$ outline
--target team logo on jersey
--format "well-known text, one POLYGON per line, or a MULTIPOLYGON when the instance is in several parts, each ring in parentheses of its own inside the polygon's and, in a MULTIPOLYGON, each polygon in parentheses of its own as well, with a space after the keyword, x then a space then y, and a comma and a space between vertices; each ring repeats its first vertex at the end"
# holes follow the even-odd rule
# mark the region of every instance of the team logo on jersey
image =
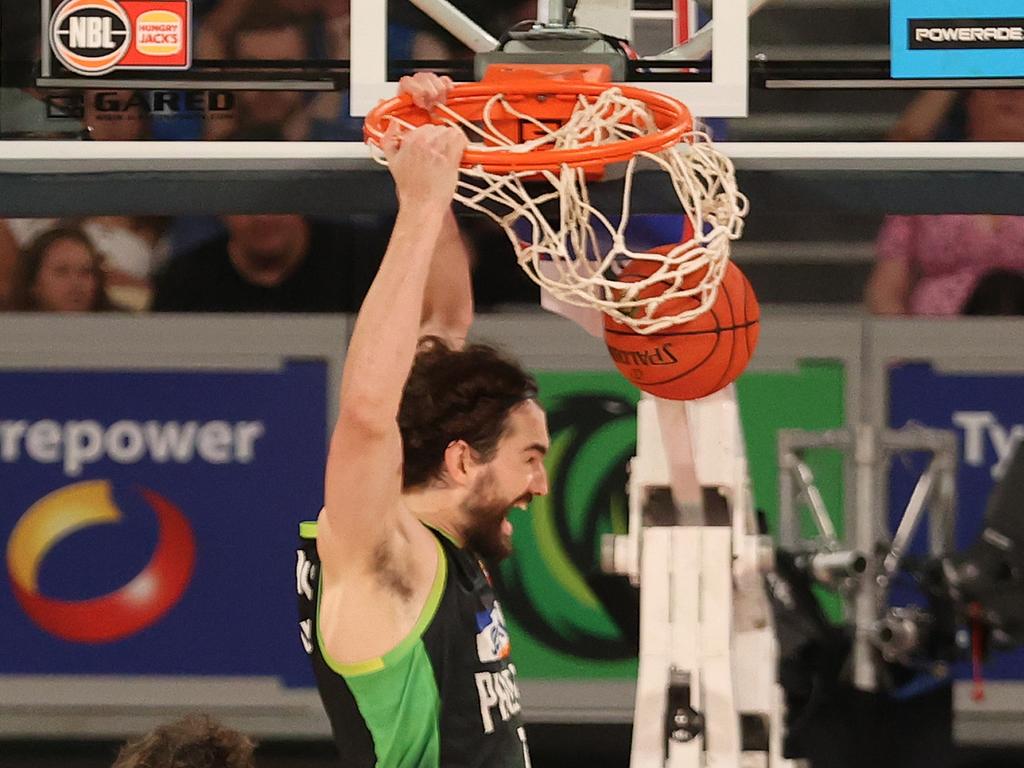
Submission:
POLYGON ((476 642, 479 660, 484 663, 497 661, 508 658, 510 651, 510 642, 505 620, 498 602, 495 601, 490 611, 481 611, 476 613, 476 621, 477 629, 476 642))

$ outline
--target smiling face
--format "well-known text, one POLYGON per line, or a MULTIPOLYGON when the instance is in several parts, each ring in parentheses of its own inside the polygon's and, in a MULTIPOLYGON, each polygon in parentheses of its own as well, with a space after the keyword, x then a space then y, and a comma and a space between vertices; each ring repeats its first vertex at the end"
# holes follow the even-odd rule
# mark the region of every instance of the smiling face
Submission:
POLYGON ((545 495, 548 490, 548 480, 543 460, 549 446, 549 441, 545 413, 535 401, 527 400, 510 411, 506 421, 506 428, 490 461, 477 465, 475 477, 462 505, 464 518, 461 527, 467 546, 485 559, 502 559, 512 552, 512 526, 507 517, 512 508, 525 508, 535 495, 545 495))

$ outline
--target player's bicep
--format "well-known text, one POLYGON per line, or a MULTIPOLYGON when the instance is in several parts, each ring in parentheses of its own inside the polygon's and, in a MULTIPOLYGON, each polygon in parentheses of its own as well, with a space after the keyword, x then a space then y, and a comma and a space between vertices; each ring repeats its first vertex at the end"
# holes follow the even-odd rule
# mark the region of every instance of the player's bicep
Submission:
POLYGON ((328 518, 329 539, 321 542, 321 546, 355 557, 370 556, 383 540, 393 534, 400 502, 402 457, 400 432, 396 423, 384 425, 364 425, 358 417, 346 416, 343 410, 331 439, 325 476, 325 505, 323 514, 328 518))

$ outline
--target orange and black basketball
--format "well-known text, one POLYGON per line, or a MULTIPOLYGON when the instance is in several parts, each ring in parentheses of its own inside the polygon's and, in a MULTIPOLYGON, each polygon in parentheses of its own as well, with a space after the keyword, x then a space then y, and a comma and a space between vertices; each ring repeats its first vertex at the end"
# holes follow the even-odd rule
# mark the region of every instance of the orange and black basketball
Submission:
MULTIPOLYGON (((735 380, 745 368, 756 347, 759 331, 759 305, 750 284, 739 268, 730 262, 719 287, 716 301, 708 311, 689 322, 672 326, 650 334, 639 334, 607 314, 604 319, 606 343, 612 358, 621 373, 643 391, 662 398, 676 400, 693 400, 712 394, 735 380)), ((636 259, 627 265, 618 278, 621 282, 636 282, 655 273, 659 262, 636 259)), ((698 306, 697 298, 682 297, 665 302, 656 310, 654 317, 676 314, 698 306)), ((669 287, 669 283, 656 283, 640 292, 642 298, 657 296, 669 287)), ((698 271, 684 279, 684 287, 696 286, 702 274, 698 271)), ((651 250, 664 253, 675 245, 651 250)))

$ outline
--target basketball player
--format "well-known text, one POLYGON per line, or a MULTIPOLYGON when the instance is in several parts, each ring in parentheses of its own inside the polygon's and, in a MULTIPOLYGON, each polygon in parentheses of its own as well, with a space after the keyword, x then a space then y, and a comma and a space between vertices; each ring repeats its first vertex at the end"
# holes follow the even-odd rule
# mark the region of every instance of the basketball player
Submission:
MULTIPOLYGON (((339 418, 330 444, 325 483, 325 503, 314 532, 308 523, 297 569, 303 638, 345 768, 528 767, 518 688, 504 619, 480 558, 500 558, 510 553, 512 529, 507 512, 548 491, 543 458, 549 444, 545 416, 537 402, 535 381, 517 365, 490 347, 463 344, 472 314, 468 260, 450 208, 466 139, 457 129, 429 125, 385 140, 384 149, 397 190, 399 212, 383 262, 359 314, 347 355, 340 395, 339 418)), ((452 82, 431 74, 404 78, 399 88, 427 109, 446 98, 452 82)))

